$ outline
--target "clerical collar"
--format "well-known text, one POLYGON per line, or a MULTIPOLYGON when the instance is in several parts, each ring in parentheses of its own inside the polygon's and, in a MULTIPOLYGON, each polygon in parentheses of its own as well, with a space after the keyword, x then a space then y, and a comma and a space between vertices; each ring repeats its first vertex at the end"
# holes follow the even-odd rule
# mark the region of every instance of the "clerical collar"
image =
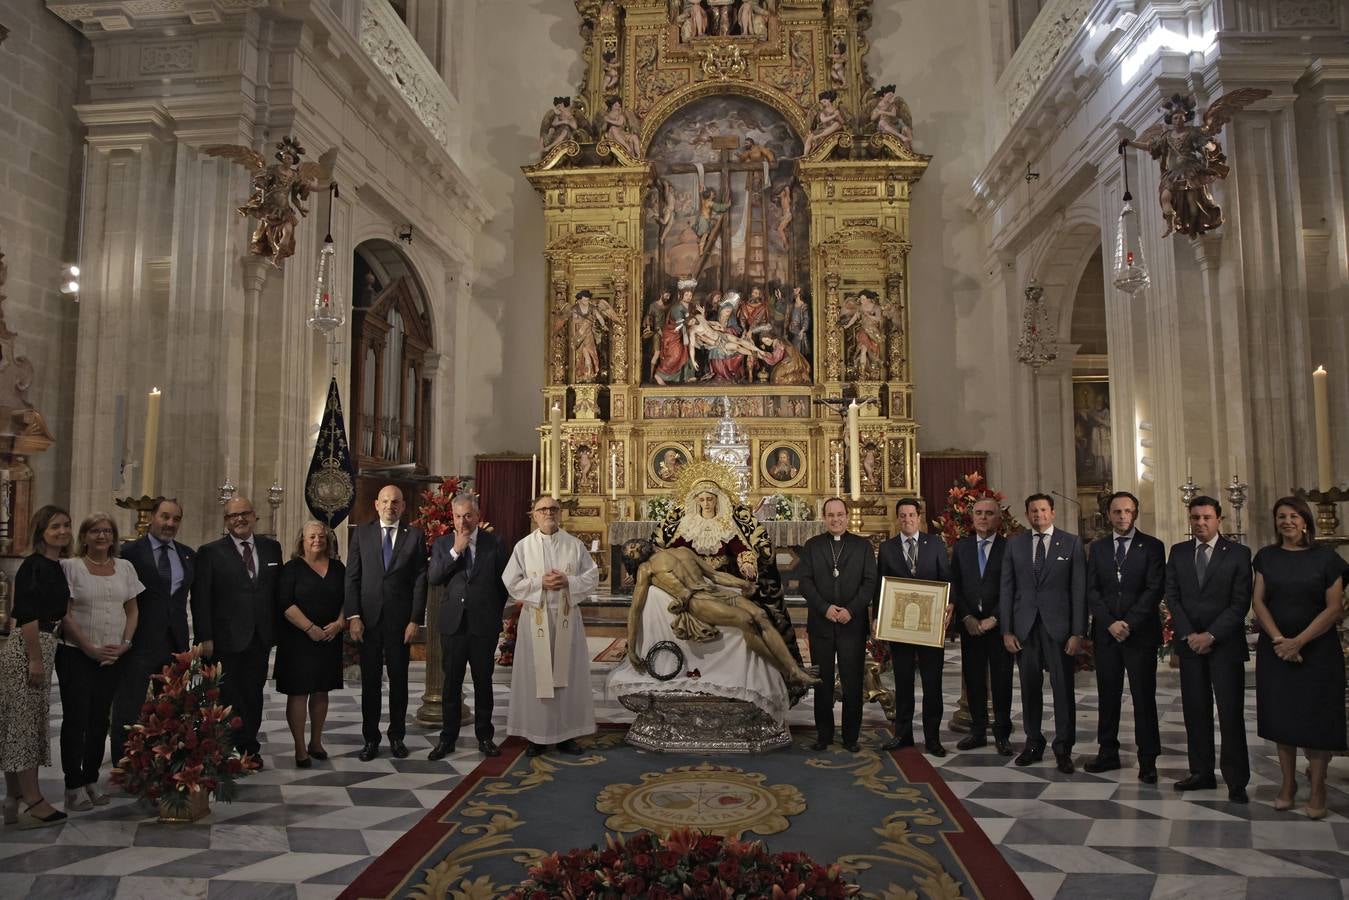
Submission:
POLYGON ((836 541, 841 541, 841 540, 843 536, 842 534, 837 534, 839 535, 831 535, 833 540, 836 541))

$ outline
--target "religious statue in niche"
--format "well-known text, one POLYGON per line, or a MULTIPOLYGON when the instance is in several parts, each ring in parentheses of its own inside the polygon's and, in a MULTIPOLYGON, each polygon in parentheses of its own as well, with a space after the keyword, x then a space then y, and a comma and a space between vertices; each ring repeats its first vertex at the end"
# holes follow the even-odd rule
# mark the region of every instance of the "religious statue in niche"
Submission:
POLYGON ((608 95, 618 90, 620 83, 620 64, 615 50, 605 51, 602 56, 603 64, 603 71, 602 92, 608 95))
POLYGON ((845 298, 838 322, 845 335, 845 353, 849 380, 874 381, 885 380, 887 371, 886 358, 887 341, 891 329, 899 327, 894 304, 882 304, 876 291, 865 289, 845 298))
POLYGON ((588 444, 583 443, 576 447, 574 453, 573 486, 573 493, 582 494, 593 494, 599 492, 599 470, 596 464, 594 449, 588 444))
POLYGON ((1223 224, 1222 210, 1211 193, 1210 186, 1216 180, 1225 179, 1229 171, 1226 157, 1216 135, 1243 107, 1271 95, 1267 89, 1243 88, 1223 94, 1203 111, 1200 125, 1193 125, 1197 104, 1193 95, 1176 94, 1161 107, 1165 120, 1151 127, 1135 140, 1123 140, 1121 145, 1146 151, 1160 162, 1159 202, 1166 225, 1162 237, 1177 233, 1196 237, 1223 224))
POLYGON ((846 43, 841 39, 835 41, 833 49, 829 56, 830 64, 830 80, 832 87, 840 89, 845 88, 847 83, 847 77, 848 55, 846 43))
POLYGON ((680 41, 687 42, 707 36, 741 36, 761 40, 767 40, 770 22, 775 21, 778 15, 778 0, 669 0, 669 18, 678 28, 680 41))
POLYGON ((294 137, 286 136, 276 146, 275 163, 267 165, 263 156, 250 148, 242 145, 212 145, 202 148, 206 155, 232 160, 251 172, 251 195, 245 204, 236 209, 241 216, 257 219, 258 223, 250 238, 249 253, 263 257, 279 269, 281 261, 293 255, 295 250, 295 230, 300 218, 309 212, 302 202, 322 184, 331 183, 331 174, 325 166, 316 162, 300 162, 306 152, 294 137))
POLYGON ((809 214, 802 194, 795 186, 792 160, 800 156, 801 142, 782 115, 763 102, 736 94, 697 99, 672 115, 655 134, 647 151, 654 172, 643 214, 643 282, 649 292, 642 324, 644 378, 654 384, 810 384, 812 379, 810 298, 805 289, 809 282, 809 214))
POLYGON ((895 137, 908 151, 913 149, 913 138, 910 113, 906 103, 898 96, 894 83, 879 87, 875 93, 875 104, 870 108, 869 118, 875 125, 877 132, 895 137))
POLYGON ((557 145, 574 137, 580 126, 575 117, 570 96, 553 97, 553 106, 544 116, 540 130, 540 156, 545 155, 557 145))
POLYGON ((818 106, 813 118, 811 130, 804 141, 803 156, 810 156, 828 137, 846 130, 846 117, 843 107, 837 103, 837 91, 827 90, 818 95, 818 106))
POLYGON ((601 380, 602 373, 607 375, 607 339, 610 321, 616 319, 616 313, 611 305, 604 299, 596 299, 588 289, 577 293, 570 312, 557 318, 554 328, 559 332, 570 327, 569 358, 572 381, 576 383, 591 383, 601 380))

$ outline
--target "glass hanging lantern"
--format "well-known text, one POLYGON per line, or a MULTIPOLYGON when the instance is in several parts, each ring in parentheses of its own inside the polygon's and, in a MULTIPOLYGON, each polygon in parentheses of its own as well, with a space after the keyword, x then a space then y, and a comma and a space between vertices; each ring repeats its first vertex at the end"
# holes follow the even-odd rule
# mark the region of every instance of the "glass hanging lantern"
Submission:
POLYGON ((1112 282, 1117 289, 1132 295, 1149 286, 1150 277, 1144 262, 1141 231, 1137 215, 1132 204, 1132 197, 1129 191, 1126 146, 1121 143, 1120 150, 1123 168, 1124 184, 1123 204, 1117 224, 1114 268, 1112 282))
POLYGON ((335 249, 331 231, 332 205, 338 194, 337 186, 334 182, 330 187, 330 201, 328 215, 328 230, 317 262, 313 300, 307 321, 310 328, 327 336, 345 323, 345 310, 341 295, 336 283, 335 262, 335 249))

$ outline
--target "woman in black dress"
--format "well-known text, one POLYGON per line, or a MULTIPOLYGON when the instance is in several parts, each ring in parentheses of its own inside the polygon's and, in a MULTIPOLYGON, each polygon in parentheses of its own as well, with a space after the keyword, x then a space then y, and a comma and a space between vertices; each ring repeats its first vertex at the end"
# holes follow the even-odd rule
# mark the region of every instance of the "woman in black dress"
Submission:
POLYGON ((346 625, 342 612, 346 568, 335 557, 337 546, 335 534, 321 522, 310 520, 302 528, 290 561, 284 567, 280 578, 278 603, 286 620, 279 635, 274 674, 278 692, 288 695, 286 715, 294 742, 297 768, 310 768, 312 758, 326 760, 328 756, 322 745, 322 732, 328 710, 328 692, 343 687, 341 664, 342 647, 340 637, 346 625), (307 712, 311 730, 308 742, 304 739, 307 712))
POLYGON ((4 822, 26 828, 57 824, 68 817, 42 797, 37 770, 51 762, 48 734, 50 691, 57 640, 55 634, 68 611, 70 596, 66 576, 58 560, 68 555, 72 539, 71 518, 65 510, 48 504, 33 514, 33 553, 20 565, 14 580, 14 604, 12 615, 17 625, 0 650, 0 768, 4 773, 8 794, 3 805, 4 822))
POLYGON ((1331 752, 1346 750, 1345 683, 1344 660, 1335 627, 1341 616, 1342 579, 1346 564, 1328 545, 1316 544, 1313 517, 1305 501, 1295 497, 1283 497, 1273 507, 1279 542, 1261 549, 1253 563, 1255 571, 1253 606, 1261 627, 1257 650, 1257 734, 1277 744, 1283 783, 1273 806, 1279 810, 1291 809, 1296 793, 1296 756, 1302 747, 1309 762, 1311 789, 1305 815, 1314 820, 1327 815, 1326 775, 1331 752))

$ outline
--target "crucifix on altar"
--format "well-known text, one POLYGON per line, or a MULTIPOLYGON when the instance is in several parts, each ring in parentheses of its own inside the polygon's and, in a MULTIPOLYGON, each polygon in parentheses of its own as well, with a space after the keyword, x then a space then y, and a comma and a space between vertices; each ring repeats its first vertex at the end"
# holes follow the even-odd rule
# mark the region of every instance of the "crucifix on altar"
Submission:
MULTIPOLYGON (((696 278, 707 290, 726 291, 733 287, 737 275, 745 287, 765 285, 769 275, 769 251, 768 206, 771 202, 772 174, 779 161, 773 152, 749 139, 743 140, 735 135, 718 135, 710 139, 711 147, 718 152, 718 162, 713 166, 690 163, 671 163, 660 168, 663 175, 698 175, 698 191, 694 229, 699 238, 698 254, 691 272, 666 273, 665 242, 657 244, 659 273, 696 278), (734 272, 733 224, 738 213, 744 216, 744 247, 743 266, 740 272, 734 272), (738 199, 734 192, 733 175, 745 173, 744 199, 738 199), (704 275, 711 268, 716 282, 704 282, 704 275), (718 185, 707 184, 709 174, 718 176, 718 185), (710 265, 714 256, 718 259, 716 267, 710 265)), ((784 272, 794 272, 791 244, 789 240, 784 272)))

